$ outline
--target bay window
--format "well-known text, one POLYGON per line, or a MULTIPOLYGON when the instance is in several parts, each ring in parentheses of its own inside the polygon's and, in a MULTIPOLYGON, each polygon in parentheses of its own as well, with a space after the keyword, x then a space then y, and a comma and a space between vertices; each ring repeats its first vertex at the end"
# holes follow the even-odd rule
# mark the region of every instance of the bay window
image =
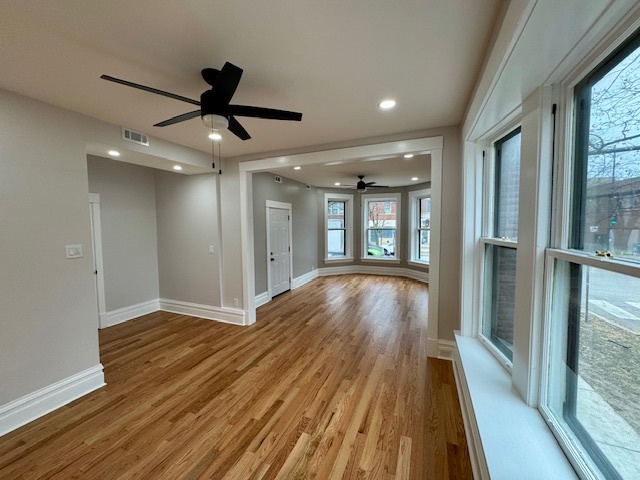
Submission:
POLYGON ((400 194, 387 194, 383 195, 362 195, 363 217, 363 253, 362 258, 368 260, 379 260, 390 261, 399 260, 400 220, 400 194))
POLYGON ((326 233, 325 238, 325 261, 353 260, 352 248, 353 226, 353 195, 343 194, 325 194, 325 229, 326 233))
POLYGON ((426 265, 429 263, 430 240, 431 197, 429 188, 409 192, 410 212, 410 261, 426 265))

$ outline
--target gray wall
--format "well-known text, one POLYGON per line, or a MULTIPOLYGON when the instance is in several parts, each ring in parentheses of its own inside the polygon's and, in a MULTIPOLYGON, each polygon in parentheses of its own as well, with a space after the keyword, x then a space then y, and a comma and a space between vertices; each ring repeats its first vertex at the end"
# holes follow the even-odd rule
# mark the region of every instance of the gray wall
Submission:
POLYGON ((159 294, 155 178, 154 169, 89 155, 87 159, 89 186, 90 192, 100 194, 100 207, 105 283, 106 311, 111 311, 158 298, 159 294))
MULTIPOLYGON (((317 201, 318 215, 318 262, 320 268, 350 265, 374 265, 372 261, 361 261, 363 247, 362 246, 363 220, 361 198, 361 194, 354 190, 336 189, 318 189, 317 201), (354 202, 353 261, 339 262, 324 262, 326 237, 324 230, 325 212, 324 193, 346 193, 354 195, 354 202)), ((367 191, 366 194, 378 194, 401 193, 400 208, 400 241, 399 245, 401 259, 400 263, 375 262, 376 267, 389 268, 405 268, 422 272, 429 271, 428 266, 419 266, 408 263, 410 245, 409 214, 410 216, 409 192, 430 187, 430 183, 422 183, 408 187, 392 188, 376 191, 367 191)))
POLYGON ((318 213, 316 188, 306 189, 305 184, 283 177, 283 184, 274 182, 274 175, 269 173, 257 173, 252 176, 253 190, 254 259, 255 281, 255 293, 259 294, 268 291, 267 278, 266 221, 266 200, 288 203, 292 204, 293 277, 298 277, 315 269, 318 264, 318 213))
POLYGON ((0 406, 99 364, 98 351, 98 314, 93 271, 85 144, 82 132, 82 117, 67 111, 0 90, 0 406), (75 259, 65 259, 65 246, 69 244, 83 244, 84 257, 75 259))
POLYGON ((220 306, 220 269, 219 260, 218 229, 216 183, 216 174, 206 174, 189 176, 170 172, 156 171, 156 199, 159 279, 160 298, 209 305, 220 306), (214 254, 209 253, 209 245, 214 245, 214 254))

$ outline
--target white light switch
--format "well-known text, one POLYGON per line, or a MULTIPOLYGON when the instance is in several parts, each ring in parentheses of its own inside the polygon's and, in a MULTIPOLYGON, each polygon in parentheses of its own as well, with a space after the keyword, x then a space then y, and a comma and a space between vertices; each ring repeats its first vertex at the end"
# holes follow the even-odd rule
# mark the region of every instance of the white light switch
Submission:
POLYGON ((66 258, 70 259, 77 258, 83 258, 82 245, 67 245, 65 246, 66 252, 66 258))
POLYGON ((214 247, 213 245, 209 245, 209 253, 212 254, 214 253, 214 247))

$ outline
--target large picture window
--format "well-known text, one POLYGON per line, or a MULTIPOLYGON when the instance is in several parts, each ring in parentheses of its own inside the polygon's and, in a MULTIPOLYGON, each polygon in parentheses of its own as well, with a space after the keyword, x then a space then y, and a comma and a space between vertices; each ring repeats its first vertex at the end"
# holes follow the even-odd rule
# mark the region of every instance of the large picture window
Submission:
POLYGON ((483 306, 481 333, 480 337, 490 345, 493 351, 500 354, 510 363, 513 356, 515 296, 515 284, 518 220, 521 134, 518 128, 496 142, 492 153, 485 167, 485 196, 487 200, 484 211, 485 235, 481 238, 484 249, 483 306))
POLYGON ((353 196, 342 194, 325 194, 325 216, 326 246, 325 261, 338 260, 347 260, 352 259, 352 210, 353 196))
POLYGON ((576 124, 574 161, 572 167, 572 187, 567 195, 570 215, 565 221, 568 238, 561 242, 561 249, 548 251, 548 264, 551 269, 551 304, 547 332, 547 376, 543 393, 542 409, 551 419, 552 428, 579 467, 579 471, 595 472, 607 479, 640 479, 640 114, 640 39, 636 38, 592 72, 575 88, 576 124))
POLYGON ((385 196, 369 195, 362 195, 363 213, 363 258, 378 260, 398 260, 399 256, 400 200, 400 194, 390 194, 385 196))

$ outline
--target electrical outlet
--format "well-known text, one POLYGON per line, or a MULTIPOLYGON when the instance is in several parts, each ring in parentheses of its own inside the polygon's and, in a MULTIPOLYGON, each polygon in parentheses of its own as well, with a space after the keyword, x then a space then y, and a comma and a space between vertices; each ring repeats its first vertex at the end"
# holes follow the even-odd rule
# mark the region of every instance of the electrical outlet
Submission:
POLYGON ((209 252, 210 254, 214 254, 214 247, 213 245, 209 245, 209 252))
POLYGON ((239 300, 238 298, 234 298, 233 302, 235 307, 239 307, 239 300))
POLYGON ((66 257, 66 258, 70 259, 77 258, 82 258, 83 256, 82 245, 65 245, 66 257))

